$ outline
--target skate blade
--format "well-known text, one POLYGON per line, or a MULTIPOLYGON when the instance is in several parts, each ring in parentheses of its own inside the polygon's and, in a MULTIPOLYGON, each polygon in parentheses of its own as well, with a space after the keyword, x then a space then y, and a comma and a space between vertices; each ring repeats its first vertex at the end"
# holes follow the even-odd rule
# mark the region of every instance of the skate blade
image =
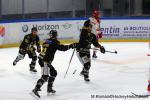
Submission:
POLYGON ((36 74, 37 72, 30 71, 30 74, 36 74))
POLYGON ((89 81, 85 80, 83 80, 87 83, 91 82, 90 81, 89 79, 89 81))
POLYGON ((48 95, 46 96, 51 96, 56 94, 51 92, 46 94, 48 95))
POLYGON ((89 83, 90 81, 90 79, 84 79, 85 82, 89 83))
POLYGON ((39 100, 41 99, 37 96, 32 92, 30 93, 29 94, 37 100, 39 100))
POLYGON ((97 59, 99 57, 92 57, 93 60, 97 59))

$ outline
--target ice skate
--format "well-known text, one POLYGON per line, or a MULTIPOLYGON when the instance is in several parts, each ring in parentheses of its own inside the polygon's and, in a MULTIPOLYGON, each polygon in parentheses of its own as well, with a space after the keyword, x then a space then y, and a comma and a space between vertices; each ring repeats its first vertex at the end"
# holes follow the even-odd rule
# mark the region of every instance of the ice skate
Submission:
POLYGON ((32 67, 31 63, 30 66, 30 72, 36 73, 38 71, 33 67, 32 67))
POLYGON ((13 63, 13 65, 14 67, 17 63, 15 60, 13 63))
POLYGON ((92 56, 93 59, 96 59, 97 57, 98 56, 94 53, 92 56))
POLYGON ((84 79, 86 82, 90 82, 90 79, 88 77, 84 77, 84 79))
POLYGON ((50 87, 49 89, 48 87, 47 94, 48 96, 52 94, 55 94, 56 92, 56 91, 52 89, 52 87, 50 87))
POLYGON ((91 81, 90 80, 88 76, 88 72, 84 71, 83 71, 79 74, 82 76, 83 76, 85 81, 87 82, 91 81))
POLYGON ((37 89, 33 89, 31 93, 30 93, 35 99, 39 100, 40 99, 40 95, 38 94, 38 90, 37 89))
POLYGON ((30 67, 30 72, 36 73, 38 71, 35 69, 31 69, 30 67))

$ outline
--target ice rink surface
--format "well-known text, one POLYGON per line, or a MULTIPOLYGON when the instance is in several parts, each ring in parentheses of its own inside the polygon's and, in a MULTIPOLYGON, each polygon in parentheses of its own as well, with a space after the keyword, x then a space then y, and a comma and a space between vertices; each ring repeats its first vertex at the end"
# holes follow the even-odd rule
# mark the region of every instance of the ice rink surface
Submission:
MULTIPOLYGON (((121 96, 133 96, 132 92, 139 95, 143 95, 147 94, 148 76, 148 70, 150 66, 150 56, 147 56, 147 53, 150 53, 149 44, 147 43, 102 43, 106 50, 112 51, 117 50, 119 54, 112 54, 110 53, 102 54, 99 52, 97 53, 98 59, 92 60, 92 65, 90 71, 90 82, 88 83, 84 82, 83 77, 79 76, 81 69, 82 71, 82 66, 79 61, 75 52, 67 76, 64 80, 64 75, 68 65, 71 56, 73 51, 72 49, 64 52, 57 51, 54 60, 52 64, 57 69, 58 75, 56 79, 53 87, 56 91, 56 94, 48 96, 46 92, 47 84, 43 85, 42 90, 39 94, 41 95, 41 100, 150 100, 150 96, 146 98, 121 98, 121 96), (73 75, 74 70, 78 71, 73 75), (112 98, 116 95, 119 98, 112 98), (104 98, 101 96, 106 96, 109 98, 104 98)), ((36 100, 29 94, 35 86, 35 85, 41 74, 40 71, 40 67, 37 62, 36 68, 39 72, 36 74, 31 74, 29 71, 29 65, 31 60, 27 56, 22 60, 15 66, 12 65, 13 61, 16 57, 18 53, 18 48, 9 48, 5 49, 0 49, 0 100, 36 100)))

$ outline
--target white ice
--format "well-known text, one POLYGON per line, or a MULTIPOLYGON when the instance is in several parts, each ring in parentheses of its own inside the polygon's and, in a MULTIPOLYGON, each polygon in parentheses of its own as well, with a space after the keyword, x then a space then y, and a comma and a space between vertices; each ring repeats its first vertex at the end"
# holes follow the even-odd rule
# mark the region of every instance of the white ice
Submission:
MULTIPOLYGON (((46 91, 47 83, 43 85, 42 90, 39 94, 41 95, 41 100, 125 100, 124 98, 101 98, 100 95, 132 95, 131 92, 139 95, 143 95, 147 94, 148 76, 148 70, 150 66, 150 56, 147 56, 147 53, 150 53, 150 51, 148 43, 102 43, 103 46, 108 50, 112 51, 117 50, 119 54, 110 54, 112 53, 101 54, 99 51, 97 54, 99 59, 93 60, 92 58, 92 65, 90 71, 90 77, 91 81, 88 83, 84 82, 83 78, 79 74, 82 69, 82 66, 77 57, 76 52, 73 57, 67 77, 64 80, 64 75, 69 63, 70 58, 73 51, 72 49, 64 52, 57 51, 55 58, 52 64, 57 69, 58 75, 56 79, 53 87, 56 91, 56 95, 47 96, 46 91), (92 98, 91 95, 98 95, 99 97, 92 98), (73 75, 74 70, 78 71, 73 75)), ((0 49, 0 100, 35 100, 29 93, 31 92, 41 75, 40 71, 40 67, 37 62, 36 68, 39 72, 36 74, 31 74, 29 71, 29 64, 31 60, 27 56, 22 60, 15 66, 12 65, 13 60, 16 58, 18 52, 18 48, 8 48, 6 49, 0 49)), ((140 98, 127 98, 126 100, 150 100, 150 97, 142 99, 140 98)))

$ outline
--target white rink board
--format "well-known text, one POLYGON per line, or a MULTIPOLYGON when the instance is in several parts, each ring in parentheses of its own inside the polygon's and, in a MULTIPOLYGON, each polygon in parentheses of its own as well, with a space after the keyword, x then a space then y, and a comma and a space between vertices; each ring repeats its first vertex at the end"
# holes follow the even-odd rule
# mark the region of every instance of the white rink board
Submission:
MULTIPOLYGON (((85 20, 56 20, 54 21, 34 21, 10 23, 0 23, 0 30, 1 28, 1 27, 5 29, 5 31, 0 31, 0 46, 1 45, 5 44, 20 43, 25 35, 30 33, 30 31, 33 26, 38 28, 38 33, 40 37, 41 41, 49 37, 48 36, 47 34, 50 30, 54 29, 58 31, 58 38, 63 39, 78 39, 80 33, 80 29, 81 29, 85 20), (5 33, 3 37, 1 34, 5 33)), ((101 30, 103 33, 103 39, 134 39, 149 39, 150 37, 150 20, 148 19, 132 19, 134 20, 128 19, 103 19, 105 20, 101 20, 101 30)))

